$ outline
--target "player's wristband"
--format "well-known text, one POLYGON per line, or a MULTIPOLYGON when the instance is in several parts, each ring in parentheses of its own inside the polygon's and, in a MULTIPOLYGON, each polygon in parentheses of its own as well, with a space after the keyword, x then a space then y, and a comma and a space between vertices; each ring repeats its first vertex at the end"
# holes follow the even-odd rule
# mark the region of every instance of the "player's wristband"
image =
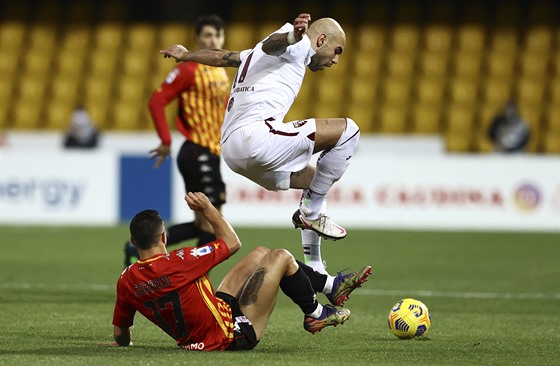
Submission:
POLYGON ((288 32, 287 36, 287 40, 289 44, 289 45, 293 45, 293 44, 297 43, 297 39, 296 41, 294 34, 294 32, 293 30, 289 32, 288 32))

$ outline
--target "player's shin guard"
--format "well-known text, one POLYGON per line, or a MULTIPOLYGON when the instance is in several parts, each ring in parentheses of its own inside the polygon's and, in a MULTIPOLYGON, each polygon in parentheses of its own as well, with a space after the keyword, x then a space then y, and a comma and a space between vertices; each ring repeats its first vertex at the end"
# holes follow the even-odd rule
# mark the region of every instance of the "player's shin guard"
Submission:
MULTIPOLYGON (((357 147, 360 135, 360 130, 356 123, 351 118, 346 118, 346 127, 335 147, 322 152, 317 162, 317 167, 316 172, 310 186, 310 190, 318 195, 317 196, 326 194, 335 182, 339 180, 347 169, 349 162, 357 147)), ((314 199, 313 194, 310 199, 314 199)))
POLYGON ((315 292, 309 278, 300 266, 297 271, 292 275, 283 277, 280 283, 280 288, 287 296, 291 298, 293 302, 299 306, 304 314, 311 314, 316 310, 319 304, 318 303, 315 296, 315 292))

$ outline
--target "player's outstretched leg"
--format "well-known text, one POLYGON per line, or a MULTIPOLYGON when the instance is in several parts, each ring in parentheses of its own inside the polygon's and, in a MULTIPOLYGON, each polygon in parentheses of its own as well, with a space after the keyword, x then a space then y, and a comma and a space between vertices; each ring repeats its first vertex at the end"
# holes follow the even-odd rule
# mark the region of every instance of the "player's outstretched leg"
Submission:
POLYGON ((371 266, 366 266, 359 271, 354 272, 347 274, 338 273, 336 277, 320 273, 311 267, 297 260, 298 264, 308 277, 313 287, 316 292, 322 292, 328 298, 332 305, 337 306, 343 306, 348 299, 350 294, 356 289, 360 287, 366 281, 372 272, 371 266))

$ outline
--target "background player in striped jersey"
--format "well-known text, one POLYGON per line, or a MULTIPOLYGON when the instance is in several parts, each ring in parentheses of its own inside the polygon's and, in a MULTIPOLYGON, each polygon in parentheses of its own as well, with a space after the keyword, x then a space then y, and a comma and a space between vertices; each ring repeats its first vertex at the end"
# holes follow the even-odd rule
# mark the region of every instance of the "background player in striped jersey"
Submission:
POLYGON ((263 336, 270 316, 274 308, 279 288, 298 305, 304 314, 304 329, 314 334, 326 327, 344 323, 350 316, 350 310, 334 307, 345 297, 358 286, 344 285, 335 287, 328 281, 328 277, 299 262, 286 250, 257 247, 242 259, 228 272, 215 293, 207 275, 209 270, 236 253, 242 247, 238 236, 226 220, 202 192, 189 192, 185 199, 190 208, 200 213, 213 227, 217 239, 201 247, 182 248, 167 253, 166 244, 167 237, 163 222, 156 210, 145 210, 135 215, 130 225, 131 240, 140 252, 140 259, 124 270, 117 283, 117 298, 113 316, 114 338, 118 346, 132 346, 130 328, 133 324, 135 313, 139 312, 177 341, 180 347, 190 350, 248 350, 254 348, 263 336), (324 292, 331 303, 323 306, 316 299, 315 292, 324 292))
MULTIPOLYGON (((210 49, 190 52, 184 46, 175 45, 159 52, 178 61, 192 60, 214 66, 238 67, 238 72, 232 86, 223 124, 221 141, 223 158, 231 169, 269 190, 303 189, 301 202, 298 210, 292 216, 293 225, 302 229, 302 243, 306 263, 319 271, 326 273, 320 251, 320 236, 331 239, 343 239, 346 235, 346 230, 332 221, 325 213, 326 196, 332 185, 342 177, 358 144, 360 129, 351 118, 307 119, 284 124, 284 118, 300 90, 306 70, 319 71, 337 64, 346 44, 346 36, 341 26, 332 18, 321 18, 310 24, 312 17, 308 14, 300 14, 292 24, 288 23, 252 48, 241 52, 210 49), (311 155, 321 152, 316 165, 310 164, 311 155)), ((364 269, 360 275, 363 279, 368 276, 370 269, 364 269)))
MULTIPOLYGON (((204 192, 218 209, 225 203, 225 185, 220 174, 220 130, 229 91, 229 81, 224 69, 208 66, 193 62, 184 62, 177 65, 168 75, 165 80, 152 95, 149 102, 149 109, 161 143, 157 148, 151 151, 152 157, 156 159, 155 168, 159 167, 170 154, 171 137, 165 114, 165 106, 175 99, 179 101, 178 112, 175 123, 176 127, 186 138, 177 156, 177 165, 184 180, 186 192, 204 192)), ((212 242, 215 238, 211 226, 200 213, 195 212, 195 221, 171 226, 168 233, 168 244, 172 245, 198 236, 198 245, 212 242)), ((224 29, 222 19, 216 15, 200 16, 195 22, 196 45, 201 49, 222 47, 224 42, 224 29)), ((131 243, 127 241, 125 249, 125 266, 130 265, 139 254, 131 243)))

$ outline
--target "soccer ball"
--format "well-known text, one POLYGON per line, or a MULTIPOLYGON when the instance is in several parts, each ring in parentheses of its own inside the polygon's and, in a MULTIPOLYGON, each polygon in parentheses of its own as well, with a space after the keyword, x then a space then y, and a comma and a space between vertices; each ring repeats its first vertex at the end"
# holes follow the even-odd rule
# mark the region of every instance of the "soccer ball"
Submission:
POLYGON ((429 330, 431 324, 431 320, 428 308, 421 302, 417 300, 409 298, 407 298, 397 302, 390 311, 388 318, 389 327, 395 336, 401 339, 408 339, 421 336, 429 330))

